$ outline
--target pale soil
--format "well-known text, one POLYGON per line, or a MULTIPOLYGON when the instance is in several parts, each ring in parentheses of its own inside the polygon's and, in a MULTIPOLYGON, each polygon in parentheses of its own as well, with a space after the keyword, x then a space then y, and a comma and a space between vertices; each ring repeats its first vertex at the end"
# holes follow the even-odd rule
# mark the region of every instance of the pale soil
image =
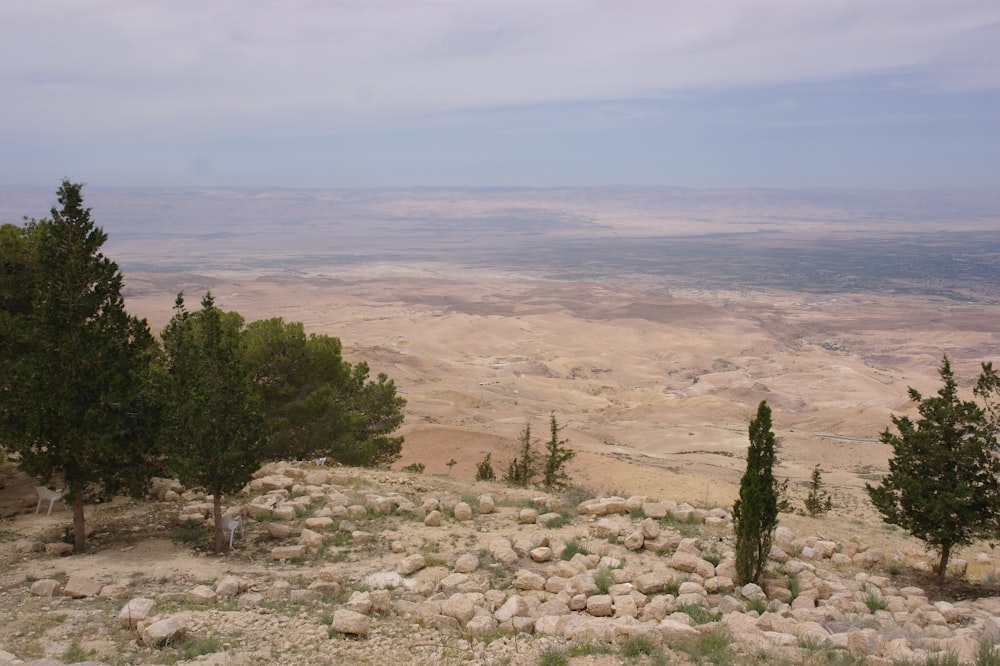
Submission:
POLYGON ((543 441, 548 435, 548 416, 554 413, 578 457, 572 464, 575 479, 594 488, 727 505, 733 501, 746 447, 746 427, 760 399, 769 401, 781 446, 779 474, 799 488, 818 462, 842 514, 870 520, 862 488, 886 470, 889 448, 875 442, 894 414, 908 410, 907 386, 930 394, 938 389, 936 370, 943 354, 949 354, 963 387, 972 385, 980 362, 1000 357, 1000 305, 959 303, 938 298, 860 294, 814 295, 771 291, 731 292, 668 289, 662 281, 647 277, 626 277, 595 282, 550 281, 524 274, 463 270, 452 276, 446 266, 367 265, 356 269, 324 267, 300 278, 219 275, 171 279, 145 275, 129 278, 129 306, 159 329, 171 315, 172 289, 183 288, 192 297, 210 288, 223 308, 237 310, 249 320, 275 316, 304 323, 308 331, 341 337, 349 361, 367 360, 373 371, 389 373, 408 401, 403 456, 395 467, 422 461, 431 473, 447 473, 446 461, 456 459, 453 475, 472 478, 477 463, 490 451, 498 473, 512 457, 518 436, 530 418, 533 434, 543 441))

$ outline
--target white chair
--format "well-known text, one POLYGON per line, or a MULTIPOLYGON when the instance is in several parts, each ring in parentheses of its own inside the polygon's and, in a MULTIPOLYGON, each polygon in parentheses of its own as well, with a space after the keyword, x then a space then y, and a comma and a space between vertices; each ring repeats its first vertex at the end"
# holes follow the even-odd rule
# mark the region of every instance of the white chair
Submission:
POLYGON ((229 532, 229 548, 232 549, 233 545, 233 539, 236 531, 240 529, 242 520, 240 516, 230 517, 223 517, 222 520, 223 532, 229 532))
POLYGON ((43 502, 48 500, 49 504, 47 515, 51 515, 51 513, 53 506, 56 501, 63 500, 65 507, 65 501, 63 498, 63 490, 52 490, 43 486, 39 486, 35 488, 39 498, 35 513, 38 513, 43 502))

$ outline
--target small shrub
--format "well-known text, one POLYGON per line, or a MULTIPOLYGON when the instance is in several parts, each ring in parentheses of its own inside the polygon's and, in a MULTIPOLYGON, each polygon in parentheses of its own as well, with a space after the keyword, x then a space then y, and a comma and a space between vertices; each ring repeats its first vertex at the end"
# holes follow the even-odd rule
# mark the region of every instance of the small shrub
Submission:
POLYGON ((672 578, 664 582, 664 593, 672 595, 676 597, 679 593, 679 589, 683 581, 676 579, 672 578))
POLYGON ((606 595, 608 592, 613 581, 610 570, 605 567, 599 567, 594 574, 594 582, 597 587, 599 594, 606 595))
POLYGON ((815 517, 829 512, 832 508, 832 498, 829 493, 825 492, 823 488, 820 465, 817 463, 812 472, 809 491, 804 501, 805 508, 809 515, 815 517))
POLYGON ((961 666, 961 662, 956 653, 948 653, 944 655, 929 655, 925 662, 923 662, 925 666, 961 666))
POLYGON ((566 543, 564 551, 562 552, 561 559, 567 561, 571 560, 576 554, 589 555, 590 551, 585 547, 577 537, 571 537, 566 543))
POLYGON ((975 666, 1000 666, 1000 649, 990 642, 984 641, 981 645, 975 661, 975 666))
POLYGON ((864 601, 870 612, 875 613, 876 611, 885 610, 888 608, 888 602, 882 595, 880 592, 874 589, 869 589, 865 592, 864 601))
POLYGON ((574 643, 569 646, 568 653, 569 657, 607 655, 613 653, 613 649, 611 645, 604 643, 591 642, 589 641, 584 643, 574 643))
POLYGON ((191 660, 203 655, 219 652, 222 648, 222 644, 219 640, 212 638, 192 638, 184 641, 178 645, 180 655, 183 660, 191 660))
POLYGON ((711 664, 717 666, 727 666, 736 663, 736 657, 731 647, 731 640, 727 633, 723 630, 716 629, 709 633, 677 645, 677 649, 687 654, 694 664, 711 664))
POLYGON ((562 527, 572 522, 573 516, 566 512, 562 512, 557 517, 549 519, 545 524, 546 527, 554 529, 557 528, 562 527))
POLYGON ((649 657, 654 664, 658 664, 665 663, 665 656, 662 651, 652 640, 645 636, 635 636, 627 639, 621 644, 621 653, 624 658, 630 660, 635 660, 644 657, 649 657))
POLYGON ((207 545, 210 538, 210 533, 200 525, 188 520, 182 525, 176 528, 173 532, 173 539, 191 547, 202 547, 207 545))
POLYGON ((594 499, 597 495, 594 491, 586 487, 578 485, 573 485, 560 494, 560 498, 565 506, 576 507, 581 503, 590 499, 594 499))
POLYGON ((425 469, 424 463, 418 462, 402 467, 402 471, 406 472, 415 473, 424 473, 425 469))
POLYGON ((90 655, 85 652, 78 641, 74 639, 62 654, 61 659, 63 662, 71 664, 86 661, 90 655))
POLYGON ((756 611, 760 615, 764 614, 768 608, 768 603, 765 597, 759 596, 754 596, 746 599, 746 604, 748 611, 756 611))
POLYGON ((644 520, 647 516, 643 508, 641 506, 633 509, 629 511, 629 515, 632 520, 644 520))
POLYGON ((453 458, 446 462, 446 466, 448 467, 448 474, 450 475, 454 466, 458 464, 456 460, 453 458))
POLYGON ((491 454, 489 451, 483 460, 477 464, 477 468, 475 478, 476 481, 493 481, 497 478, 491 462, 491 454))
POLYGON ((714 621, 717 617, 714 611, 706 606, 699 604, 683 604, 677 607, 677 611, 684 613, 689 616, 696 625, 706 624, 714 621))
POLYGON ((788 588, 790 592, 793 601, 798 597, 801 591, 801 584, 797 576, 789 576, 788 581, 788 588))
POLYGON ((567 654, 562 650, 555 648, 549 648, 542 653, 539 662, 539 666, 567 666, 569 658, 567 654))

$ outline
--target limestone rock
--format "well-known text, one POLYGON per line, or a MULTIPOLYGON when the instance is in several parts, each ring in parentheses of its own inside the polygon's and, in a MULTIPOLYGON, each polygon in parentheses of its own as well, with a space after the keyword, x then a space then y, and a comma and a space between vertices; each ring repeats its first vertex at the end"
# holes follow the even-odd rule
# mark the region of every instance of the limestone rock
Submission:
POLYGON ((270 553, 271 559, 283 561, 286 560, 305 557, 306 551, 306 547, 303 545, 294 545, 292 546, 282 546, 271 549, 270 553))
POLYGON ((69 555, 73 553, 73 545, 62 542, 54 542, 50 543, 46 543, 44 547, 45 552, 47 555, 60 557, 69 555))
POLYGON ((471 506, 467 502, 461 501, 454 506, 454 516, 456 521, 463 522, 471 521, 473 518, 473 514, 471 506))
POLYGON ((403 576, 409 576, 426 567, 427 563, 423 555, 418 553, 405 557, 397 566, 397 572, 403 576))
POLYGON ((475 571, 479 568, 480 564, 479 558, 474 553, 465 553, 457 558, 455 563, 454 570, 459 573, 469 574, 475 571))
POLYGON ((26 538, 22 538, 15 542, 14 547, 15 552, 24 554, 26 553, 41 552, 46 548, 41 542, 26 538))
POLYGON ((158 646, 167 643, 173 643, 182 639, 186 633, 187 629, 187 624, 179 616, 172 616, 167 618, 156 621, 149 625, 143 630, 141 635, 143 644, 147 646, 158 646))
POLYGON ((366 637, 370 634, 370 621, 368 617, 357 612, 345 609, 338 609, 334 614, 330 627, 334 631, 345 634, 366 637))
POLYGON ((185 599, 187 603, 199 605, 209 605, 213 604, 217 601, 218 596, 214 590, 207 586, 203 585, 199 585, 186 592, 185 599))
POLYGON ((35 596, 44 597, 50 597, 54 596, 58 593, 60 586, 59 581, 54 579, 41 579, 33 582, 30 588, 30 593, 35 596))
POLYGON ((74 598, 80 598, 96 596, 100 593, 102 586, 100 583, 86 577, 78 576, 71 576, 67 581, 63 591, 65 595, 74 598))
POLYGON ((136 628, 140 622, 145 622, 151 617, 156 606, 156 602, 152 599, 139 597, 130 600, 123 606, 118 615, 118 620, 121 627, 127 629, 136 628))

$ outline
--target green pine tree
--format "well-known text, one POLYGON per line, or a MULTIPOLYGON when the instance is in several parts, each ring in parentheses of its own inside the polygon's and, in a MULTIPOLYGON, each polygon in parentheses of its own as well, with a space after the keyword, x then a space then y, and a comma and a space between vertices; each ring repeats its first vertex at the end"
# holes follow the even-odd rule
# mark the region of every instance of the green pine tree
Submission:
POLYGON ((522 432, 520 440, 520 455, 511 461, 503 477, 503 481, 518 487, 528 487, 536 475, 537 455, 533 447, 530 423, 529 421, 522 432))
POLYGON ((127 491, 136 496, 144 492, 152 475, 157 409, 151 371, 159 349, 145 321, 127 314, 122 295, 123 279, 117 265, 100 252, 108 236, 92 222, 90 209, 83 206, 82 185, 64 181, 58 191, 59 208, 52 208, 50 219, 28 221, 19 241, 13 229, 5 228, 1 245, 5 270, 0 291, 4 313, 0 320, 0 346, 2 350, 0 389, 0 432, 10 450, 17 453, 19 467, 45 484, 54 484, 54 477, 60 477, 73 511, 74 551, 85 549, 84 504, 92 498, 127 491))
POLYGON ((569 486, 569 477, 565 468, 568 461, 575 457, 576 453, 567 447, 568 440, 558 438, 560 429, 553 412, 550 416, 550 438, 546 445, 542 468, 542 480, 541 485, 548 490, 562 490, 569 486))
POLYGON ((814 468, 811 477, 809 491, 804 501, 805 508, 809 515, 814 517, 829 512, 832 508, 832 498, 827 492, 823 490, 823 486, 820 465, 817 463, 814 468))
POLYGON ((776 462, 776 440, 771 428, 771 411, 765 400, 759 404, 756 416, 749 424, 749 444, 746 469, 741 479, 739 497, 733 508, 734 520, 737 582, 741 585, 749 583, 759 583, 765 569, 778 519, 779 489, 772 472, 776 462))
MULTIPOLYGON (((988 411, 975 402, 961 400, 949 359, 945 355, 939 370, 943 385, 935 396, 925 398, 913 388, 909 389, 910 398, 916 402, 920 418, 914 422, 907 416, 892 416, 892 422, 899 434, 886 429, 881 436, 881 441, 892 446, 893 456, 889 462, 889 472, 878 486, 867 485, 870 498, 885 520, 904 529, 939 551, 940 556, 936 571, 937 579, 943 582, 953 547, 996 536, 1000 506, 1000 461, 997 457, 997 431, 988 411)), ((990 396, 990 385, 993 380, 992 367, 985 363, 975 394, 985 400, 990 396)))
POLYGON ((220 553, 226 546, 222 522, 222 497, 241 490, 266 458, 267 451, 262 410, 258 394, 244 365, 240 348, 240 335, 244 320, 236 313, 224 313, 216 306, 210 294, 205 295, 199 311, 191 313, 186 310, 182 294, 177 296, 174 315, 162 334, 167 360, 164 387, 165 418, 162 432, 164 448, 168 452, 169 467, 185 485, 204 488, 213 496, 213 512, 215 527, 215 550, 220 553))

